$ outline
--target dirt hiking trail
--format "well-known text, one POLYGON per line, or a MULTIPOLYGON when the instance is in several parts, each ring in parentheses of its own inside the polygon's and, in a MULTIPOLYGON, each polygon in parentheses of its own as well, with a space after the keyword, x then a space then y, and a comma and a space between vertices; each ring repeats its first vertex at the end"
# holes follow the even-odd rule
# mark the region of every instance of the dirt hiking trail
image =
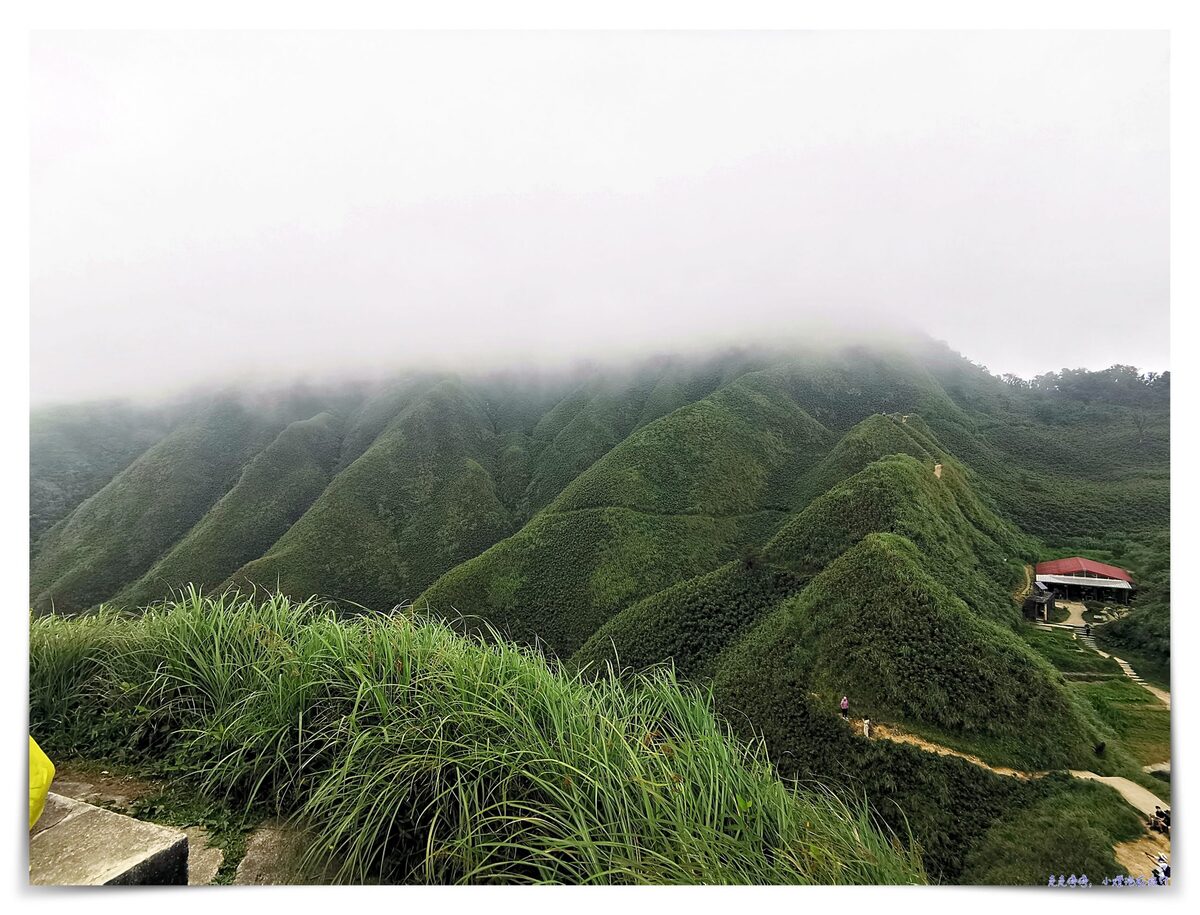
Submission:
MULTIPOLYGON (((1000 775, 1026 780, 1044 777, 1048 771, 1024 771, 1002 766, 992 766, 977 756, 932 742, 901 730, 893 725, 872 722, 870 729, 870 739, 884 739, 917 747, 927 752, 958 757, 1000 775)), ((1156 806, 1166 808, 1170 806, 1143 786, 1121 776, 1103 776, 1093 772, 1081 770, 1068 770, 1073 777, 1101 782, 1113 788, 1132 806, 1148 817, 1153 814, 1156 806)), ((851 719, 851 725, 857 735, 863 733, 862 719, 851 719)))

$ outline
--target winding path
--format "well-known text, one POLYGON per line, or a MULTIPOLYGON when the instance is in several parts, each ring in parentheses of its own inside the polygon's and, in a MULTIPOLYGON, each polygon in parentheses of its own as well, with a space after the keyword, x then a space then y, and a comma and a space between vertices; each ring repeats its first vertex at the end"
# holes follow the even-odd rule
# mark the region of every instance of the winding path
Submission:
MULTIPOLYGON (((883 739, 915 746, 927 752, 958 757, 1000 775, 1025 780, 1040 778, 1048 775, 1048 771, 1024 771, 1002 766, 994 766, 974 755, 932 742, 901 730, 891 725, 873 723, 870 730, 870 739, 883 739)), ((1169 806, 1147 789, 1129 779, 1118 776, 1105 776, 1085 770, 1067 770, 1076 778, 1101 782, 1113 788, 1133 807, 1148 816, 1153 815, 1156 806, 1165 808, 1169 806)), ((852 726, 858 734, 862 732, 862 719, 852 719, 852 726)))

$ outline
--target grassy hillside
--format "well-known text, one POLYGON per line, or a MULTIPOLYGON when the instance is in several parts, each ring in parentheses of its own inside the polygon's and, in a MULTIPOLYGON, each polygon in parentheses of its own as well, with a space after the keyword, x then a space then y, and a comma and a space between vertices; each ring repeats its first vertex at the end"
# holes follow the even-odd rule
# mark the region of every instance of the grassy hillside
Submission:
POLYGON ((632 669, 661 665, 712 689, 722 715, 747 740, 765 736, 767 753, 783 775, 819 779, 853 801, 865 795, 896 832, 912 828, 934 878, 1029 882, 1037 861, 1107 862, 1125 824, 1107 795, 1052 778, 1018 786, 970 763, 852 734, 836 715, 836 699, 848 692, 856 711, 997 763, 1036 769, 1071 765, 1145 781, 1140 764, 1168 744, 1169 718, 1148 716, 1101 657, 1022 625, 1013 596, 1033 559, 1077 553, 1126 566, 1141 586, 1133 614, 1096 633, 1150 679, 1169 680, 1169 379, 1125 370, 1051 373, 1029 382, 995 378, 937 343, 898 340, 886 346, 783 346, 561 371, 454 375, 420 371, 364 385, 310 386, 222 402, 183 399, 159 422, 103 411, 92 442, 79 428, 80 413, 33 417, 40 449, 31 459, 31 529, 57 519, 33 547, 31 605, 79 611, 115 597, 134 606, 158 598, 166 585, 253 583, 300 597, 317 594, 382 612, 411 599, 464 628, 538 647, 571 661, 571 676, 610 690, 632 669), (1092 832, 1075 818, 1058 834, 1032 835, 1073 804, 1104 807, 1092 832), (1011 869, 988 859, 1012 853, 1011 869), (611 681, 609 662, 627 670, 611 681))
POLYGON ((766 539, 783 518, 786 508, 775 501, 825 449, 826 431, 800 410, 770 379, 747 376, 693 405, 685 406, 639 429, 568 485, 555 501, 514 536, 438 580, 420 599, 438 612, 456 611, 483 617, 513 638, 540 642, 562 655, 570 655, 609 618, 643 597, 683 580, 708 572, 766 539))
POLYGON ((1033 769, 1068 765, 1087 758, 1099 734, 1080 706, 1074 703, 1058 673, 1011 631, 980 617, 923 568, 921 552, 908 540, 893 534, 870 534, 818 574, 799 596, 785 603, 746 637, 746 643, 720 662, 717 684, 733 678, 755 680, 766 655, 793 672, 808 693, 819 695, 833 708, 842 693, 852 696, 857 712, 877 720, 899 722, 937 736, 953 735, 958 743, 1000 763, 1033 769))
POLYGON ((1030 878, 1042 871, 1041 884, 1049 879, 1050 874, 1087 874, 1094 883, 1123 872, 1114 859, 1111 849, 1114 843, 1133 840, 1143 834, 1141 818, 1130 806, 1113 803, 1112 792, 1099 784, 1067 779, 1061 776, 1051 791, 1029 792, 1028 801, 997 821, 969 854, 962 877, 964 883, 990 885, 1028 885, 1033 882, 1030 878))
POLYGON ((741 557, 705 574, 681 582, 635 602, 600 626, 572 657, 573 664, 603 672, 610 666, 637 670, 669 662, 681 677, 699 681, 712 676, 719 654, 787 597, 802 589, 805 579, 795 573, 762 564, 751 550, 741 557))
POLYGON ((999 620, 1014 622, 1018 614, 1009 594, 1023 576, 1023 564, 1037 555, 1035 545, 985 506, 974 493, 961 466, 946 457, 937 476, 933 462, 921 462, 907 454, 893 454, 871 464, 821 496, 785 525, 763 550, 764 560, 810 577, 871 531, 901 534, 919 546, 927 568, 972 607, 999 620))
POLYGON ((806 475, 802 484, 804 496, 799 503, 804 504, 829 490, 877 460, 895 454, 907 454, 930 466, 945 460, 947 455, 922 419, 917 414, 872 414, 858 423, 838 439, 832 450, 806 475))
POLYGON ((208 589, 220 585, 248 561, 258 558, 295 523, 327 486, 340 449, 339 422, 334 416, 324 412, 310 419, 294 422, 249 463, 235 486, 160 560, 139 580, 121 591, 111 602, 127 606, 142 606, 175 589, 191 584, 208 589))
POLYGON ((772 512, 730 517, 696 515, 660 516, 614 507, 563 512, 543 512, 513 536, 441 577, 416 602, 438 613, 482 618, 510 638, 527 643, 538 642, 557 655, 570 656, 607 619, 644 596, 715 568, 739 554, 747 544, 765 539, 783 516, 772 512))
POLYGON ((308 856, 336 879, 354 882, 647 884, 918 883, 925 879, 917 858, 876 828, 862 812, 813 787, 800 794, 778 779, 757 743, 738 743, 716 719, 703 695, 660 674, 623 682, 590 683, 567 675, 531 651, 462 638, 440 625, 402 616, 342 620, 331 608, 285 600, 201 599, 193 594, 141 615, 35 619, 31 627, 31 729, 53 758, 81 752, 93 759, 133 757, 176 774, 200 792, 301 817, 314 837, 308 856))
MULTIPOLYGON (((894 828, 911 829, 932 878, 940 882, 990 882, 1034 885, 1043 883, 1049 868, 1079 872, 1101 860, 1106 874, 1119 873, 1112 851, 1114 843, 1127 839, 1137 816, 1113 790, 1095 791, 1071 778, 1048 778, 1025 781, 998 775, 961 759, 937 755, 885 740, 867 740, 840 720, 837 710, 838 691, 817 694, 810 688, 811 660, 804 655, 802 618, 791 608, 781 608, 778 617, 765 621, 722 656, 713 687, 717 707, 740 735, 762 734, 773 761, 783 776, 817 780, 832 786, 845 797, 868 796, 876 812, 894 828), (1041 821, 1022 818, 1024 810, 1043 801, 1057 809, 1079 809, 1079 818, 1087 815, 1079 804, 1084 796, 1101 808, 1103 815, 1092 830, 1046 831, 1041 821), (1005 865, 978 852, 990 835, 997 843, 1020 842, 1027 848, 1003 872, 988 870, 987 865, 1005 865), (996 828, 1005 830, 1001 836, 991 836, 996 828)), ((881 712, 864 706, 853 670, 839 671, 838 678, 852 697, 855 714, 881 712)), ((1003 683, 1007 666, 989 666, 991 686, 1003 683)), ((916 663, 908 653, 888 651, 910 666, 916 663)), ((970 666, 969 650, 989 647, 972 645, 957 662, 970 666)), ((1044 665, 1021 665, 1045 673, 1044 665)), ((982 703, 967 697, 982 715, 982 703)))
POLYGON ((36 609, 80 610, 95 605, 142 576, 163 552, 179 541, 236 480, 246 462, 278 434, 283 424, 277 417, 251 411, 236 401, 221 401, 203 410, 195 419, 182 424, 146 452, 44 536, 31 565, 31 601, 36 609))
POLYGON ((1170 531, 1161 531, 1136 540, 1108 544, 1108 551, 1080 550, 1080 554, 1120 565, 1130 570, 1138 587, 1133 608, 1128 615, 1095 629, 1096 635, 1101 645, 1133 664, 1141 675, 1165 689, 1170 689, 1170 531))
POLYGON ((528 447, 532 457, 531 478, 520 508, 526 518, 552 502, 566 486, 641 427, 679 408, 702 399, 747 370, 747 355, 739 353, 721 353, 705 359, 654 358, 627 371, 601 372, 583 381, 549 409, 533 428, 528 447))
POLYGON ((460 383, 445 379, 408 404, 369 448, 334 479, 309 510, 262 556, 238 570, 234 580, 278 589, 295 596, 330 595, 380 610, 414 598, 443 571, 483 551, 511 530, 511 514, 500 500, 493 475, 496 440, 483 407, 460 383))
POLYGON ((1159 401, 1140 407, 1097 400, 1086 402, 1060 396, 1048 397, 1025 392, 1018 394, 1009 408, 980 416, 977 436, 954 445, 955 453, 975 470, 1002 511, 1024 530, 1052 544, 1076 538, 1100 538, 1106 544, 1155 533, 1168 526, 1170 514, 1170 401, 1159 401))
POLYGON ((32 412, 30 422, 30 538, 33 543, 50 527, 95 493, 163 436, 171 426, 172 418, 168 411, 119 403, 103 403, 84 406, 67 405, 45 408, 32 412))
POLYGON ((851 475, 789 519, 765 546, 745 549, 737 562, 634 603, 597 630, 575 656, 578 663, 600 665, 615 660, 636 667, 670 660, 684 676, 708 676, 715 656, 786 597, 799 593, 810 579, 869 533, 890 532, 904 535, 922 548, 921 564, 973 608, 1008 625, 1016 621, 1016 609, 1008 593, 1024 557, 1032 554, 1034 546, 982 504, 974 494, 962 469, 945 454, 915 416, 905 421, 876 415, 853 427, 816 468, 816 475, 829 479, 836 469, 851 475), (889 447, 907 448, 928 456, 923 464, 906 452, 874 459, 889 447), (934 474, 933 454, 944 460, 940 477, 934 474))
POLYGON ((597 507, 627 507, 654 514, 700 514, 723 516, 747 513, 768 508, 785 511, 792 507, 786 495, 795 487, 795 480, 828 446, 830 433, 800 409, 771 378, 752 373, 701 400, 649 424, 627 438, 566 487, 551 509, 558 512, 597 507))
MULTIPOLYGON (((644 359, 623 367, 590 366, 563 373, 509 372, 458 378, 420 371, 371 385, 300 386, 242 399, 245 411, 276 433, 288 422, 326 411, 347 418, 329 501, 318 501, 313 518, 298 521, 297 563, 281 562, 278 553, 250 570, 299 589, 357 599, 413 598, 408 582, 432 581, 489 546, 497 532, 510 534, 571 490, 566 506, 635 508, 648 512, 724 514, 768 509, 795 511, 874 459, 899 452, 937 463, 942 448, 959 459, 979 500, 1054 542, 1100 535, 1104 549, 1121 540, 1145 544, 1148 530, 1161 530, 1166 516, 1168 397, 1162 384, 1115 373, 1065 374, 1034 389, 1005 384, 938 344, 898 339, 887 347, 808 345, 718 352, 695 357, 644 359), (459 389, 461 404, 440 423, 444 436, 465 441, 447 450, 446 481, 462 480, 479 504, 462 499, 441 525, 431 517, 445 507, 444 488, 394 499, 398 475, 428 479, 442 473, 426 466, 416 473, 396 443, 396 427, 445 386, 459 389), (308 559, 331 518, 368 554, 355 575, 339 577, 333 564, 315 571, 308 559), (378 546, 400 528, 422 529, 427 545, 401 539, 403 559, 378 546), (293 404, 281 418, 275 400, 293 404)), ((89 405, 86 409, 34 411, 30 529, 41 529, 64 513, 85 517, 93 510, 71 505, 108 482, 142 444, 141 419, 89 405), (87 443, 79 419, 95 413, 97 443, 87 443)), ((87 599, 108 599, 130 582, 128 570, 104 569, 87 599)), ((173 403, 166 424, 193 425, 208 407, 202 398, 173 403)), ((178 544, 198 518, 188 515, 156 549, 136 578, 178 544)), ((73 573, 61 555, 50 560, 59 578, 73 573)), ((36 601, 47 584, 40 570, 30 599, 36 601)), ((239 479, 234 471, 214 495, 223 496, 239 479)), ((139 540, 140 532, 118 530, 115 539, 139 540)), ((230 552, 249 552, 249 543, 226 545, 230 552)))

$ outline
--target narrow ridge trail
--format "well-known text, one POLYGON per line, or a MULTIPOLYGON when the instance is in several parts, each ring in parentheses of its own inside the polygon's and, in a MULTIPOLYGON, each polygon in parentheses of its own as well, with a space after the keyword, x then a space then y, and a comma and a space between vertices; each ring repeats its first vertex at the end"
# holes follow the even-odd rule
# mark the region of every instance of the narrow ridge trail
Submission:
MULTIPOLYGON (((1002 766, 994 766, 974 755, 932 742, 889 725, 872 722, 870 729, 870 739, 884 739, 913 746, 927 752, 957 757, 1000 775, 1025 780, 1040 778, 1048 775, 1049 771, 1024 771, 1002 766)), ((1156 807, 1170 807, 1146 788, 1126 778, 1118 776, 1104 776, 1086 770, 1067 770, 1073 777, 1101 782, 1113 788, 1132 806, 1148 817, 1153 814, 1156 807)), ((851 719, 851 725, 856 733, 862 733, 862 719, 851 719)))

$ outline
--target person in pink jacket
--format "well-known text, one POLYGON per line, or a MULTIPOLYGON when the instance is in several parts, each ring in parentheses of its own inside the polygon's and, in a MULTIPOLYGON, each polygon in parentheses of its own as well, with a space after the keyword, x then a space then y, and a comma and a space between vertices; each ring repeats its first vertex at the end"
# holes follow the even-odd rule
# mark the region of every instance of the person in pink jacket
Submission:
POLYGON ((841 700, 840 704, 841 714, 844 720, 849 718, 849 702, 848 697, 844 695, 841 700))

